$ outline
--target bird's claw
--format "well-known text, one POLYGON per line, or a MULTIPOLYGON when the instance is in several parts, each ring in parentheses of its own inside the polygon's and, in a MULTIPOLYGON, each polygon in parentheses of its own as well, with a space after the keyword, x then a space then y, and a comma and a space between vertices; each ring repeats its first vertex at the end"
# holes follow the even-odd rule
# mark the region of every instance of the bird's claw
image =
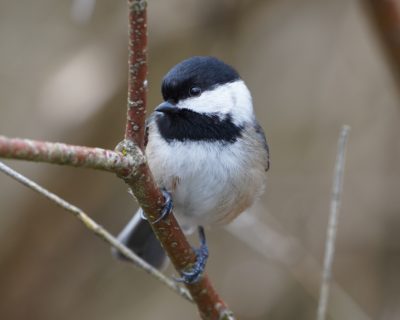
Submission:
MULTIPOLYGON (((170 214, 173 208, 173 201, 170 193, 164 189, 162 189, 162 193, 164 197, 165 203, 164 201, 164 206, 160 214, 160 216, 154 221, 150 223, 152 224, 156 224, 170 214)), ((141 210, 140 213, 141 218, 144 220, 148 220, 146 216, 144 214, 143 210, 141 210)))
POLYGON ((192 284, 198 282, 201 278, 204 272, 207 261, 209 254, 208 248, 203 227, 200 226, 198 229, 199 231, 200 242, 201 244, 199 249, 195 249, 196 256, 196 260, 195 264, 191 267, 189 271, 181 271, 181 278, 176 278, 175 281, 182 282, 188 284, 192 284))

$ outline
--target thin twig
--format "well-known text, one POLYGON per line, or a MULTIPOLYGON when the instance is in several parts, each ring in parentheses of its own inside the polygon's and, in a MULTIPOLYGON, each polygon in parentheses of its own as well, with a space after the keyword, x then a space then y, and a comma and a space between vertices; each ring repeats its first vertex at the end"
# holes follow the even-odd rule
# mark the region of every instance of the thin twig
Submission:
POLYGON ((327 231, 327 237, 326 241, 324 263, 318 308, 317 315, 317 320, 324 320, 326 317, 326 313, 329 295, 330 284, 332 275, 332 266, 334 258, 336 236, 339 211, 341 203, 341 196, 342 192, 346 145, 350 128, 349 126, 343 126, 338 143, 338 148, 334 173, 330 209, 330 213, 327 231))
POLYGON ((86 228, 93 232, 103 240, 119 251, 121 253, 135 265, 149 274, 154 277, 170 289, 189 301, 193 302, 187 290, 179 286, 174 280, 170 279, 136 255, 132 251, 122 244, 106 230, 92 219, 80 209, 73 205, 24 176, 9 167, 0 161, 0 170, 9 176, 53 202, 62 208, 70 212, 84 224, 86 228))
POLYGON ((133 147, 129 150, 129 154, 125 154, 105 149, 71 145, 60 143, 56 143, 15 138, 10 138, 0 135, 0 157, 33 161, 44 162, 55 164, 89 168, 107 171, 124 175, 129 175, 134 173, 135 169, 143 163, 145 159, 141 151, 137 147, 133 147))

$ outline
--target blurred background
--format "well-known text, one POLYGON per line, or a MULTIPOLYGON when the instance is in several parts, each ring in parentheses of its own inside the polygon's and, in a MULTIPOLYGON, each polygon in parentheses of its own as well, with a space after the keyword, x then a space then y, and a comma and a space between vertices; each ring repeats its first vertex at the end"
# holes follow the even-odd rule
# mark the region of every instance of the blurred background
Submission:
MULTIPOLYGON (((333 268, 334 276, 328 319, 400 319, 400 110, 397 49, 400 34, 399 1, 307 0, 150 0, 148 5, 149 27, 149 110, 161 102, 160 81, 171 66, 192 55, 214 55, 235 66, 252 90, 256 113, 267 134, 271 151, 271 167, 266 193, 253 209, 230 227, 207 230, 211 254, 207 269, 219 292, 240 319, 315 319, 337 141, 341 125, 351 125, 344 182, 344 193, 337 238, 337 250, 333 268)), ((54 1, 3 1, 0 6, 0 134, 113 149, 123 136, 125 123, 127 76, 127 14, 125 1, 89 0, 54 1)), ((0 175, 0 311, 1 319, 197 319, 196 309, 140 270, 112 259, 107 245, 90 233, 72 216, 4 175, 0 175)), ((126 186, 112 175, 89 170, 15 161, 5 162, 84 210, 116 235, 136 209, 136 202, 128 195, 126 186)), ((174 275, 170 267, 165 273, 174 275)))

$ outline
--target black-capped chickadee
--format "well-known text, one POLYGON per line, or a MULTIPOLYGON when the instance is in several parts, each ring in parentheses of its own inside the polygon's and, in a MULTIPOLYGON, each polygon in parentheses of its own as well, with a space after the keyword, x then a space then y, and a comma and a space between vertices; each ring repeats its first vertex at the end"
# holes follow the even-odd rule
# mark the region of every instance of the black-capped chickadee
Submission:
MULTIPOLYGON (((170 194, 173 201, 174 213, 180 225, 186 233, 191 233, 196 227, 227 223, 251 206, 264 189, 265 173, 269 167, 269 151, 263 130, 257 122, 254 114, 251 95, 247 87, 236 71, 230 66, 215 58, 198 56, 183 61, 172 68, 163 79, 162 92, 164 100, 147 121, 147 145, 145 151, 149 166, 159 186, 170 194)), ((148 222, 142 218, 143 214, 139 210, 117 238, 145 260, 154 266, 160 268, 165 265, 166 255, 152 231, 148 222)), ((200 276, 208 254, 205 243, 204 234, 201 227, 200 234, 202 244, 197 269, 191 274, 182 276, 186 282, 196 281, 200 276)))

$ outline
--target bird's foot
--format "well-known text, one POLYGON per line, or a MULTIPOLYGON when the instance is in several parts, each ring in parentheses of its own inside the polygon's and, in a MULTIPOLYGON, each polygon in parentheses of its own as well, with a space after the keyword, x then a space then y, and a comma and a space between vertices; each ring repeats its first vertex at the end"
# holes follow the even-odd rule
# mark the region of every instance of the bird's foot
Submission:
POLYGON ((154 221, 153 220, 152 224, 156 224, 170 214, 173 208, 173 201, 170 193, 164 189, 162 189, 162 193, 164 197, 165 203, 164 201, 164 206, 161 212, 159 217, 154 221))
MULTIPOLYGON (((170 214, 173 208, 173 201, 170 193, 164 189, 161 190, 164 197, 165 203, 164 201, 164 206, 160 214, 160 216, 154 221, 150 223, 152 224, 156 224, 170 214)), ((142 210, 141 209, 140 214, 141 218, 144 220, 148 220, 146 216, 144 215, 144 211, 142 210)))
POLYGON ((208 247, 206 241, 204 228, 200 226, 198 227, 200 242, 200 246, 198 249, 194 249, 196 254, 196 260, 195 264, 191 267, 189 271, 181 271, 181 277, 174 280, 181 282, 188 284, 192 284, 198 282, 201 278, 204 272, 206 264, 208 259, 209 253, 208 247))

